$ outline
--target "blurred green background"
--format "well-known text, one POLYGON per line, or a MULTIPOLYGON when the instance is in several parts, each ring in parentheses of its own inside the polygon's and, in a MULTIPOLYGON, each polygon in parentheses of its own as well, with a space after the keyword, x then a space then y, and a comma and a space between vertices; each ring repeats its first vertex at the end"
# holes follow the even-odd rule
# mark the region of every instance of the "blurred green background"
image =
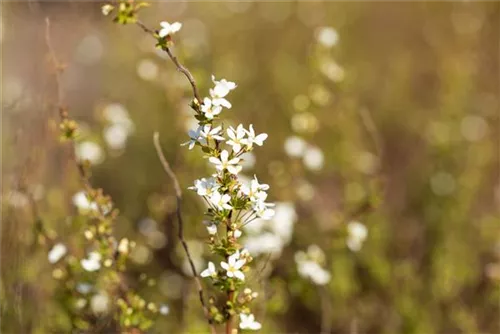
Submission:
MULTIPOLYGON (((226 124, 253 124, 257 131, 270 134, 264 146, 256 150, 243 173, 271 185, 270 200, 283 203, 285 214, 249 233, 263 249, 250 284, 261 294, 253 311, 267 333, 500 333, 500 277, 499 94, 500 6, 497 2, 458 2, 354 2, 156 2, 141 12, 141 21, 156 29, 162 20, 183 22, 183 28, 175 37, 175 54, 193 73, 204 96, 212 86, 211 75, 237 82, 238 88, 228 96, 234 107, 222 113, 226 124), (318 245, 324 251, 323 267, 331 273, 331 281, 319 287, 298 272, 294 254, 318 245), (354 221, 362 222, 369 232, 360 250, 347 248, 348 223, 354 221), (266 243, 258 235, 281 235, 282 244, 266 243)), ((183 332, 200 333, 207 331, 194 286, 175 235, 173 189, 158 160, 152 144, 153 131, 158 131, 166 154, 184 189, 211 172, 201 154, 181 146, 194 122, 189 108, 190 88, 185 79, 154 46, 154 40, 135 26, 121 26, 102 16, 99 4, 79 2, 34 2, 2 4, 2 196, 1 289, 2 333, 42 333, 69 332, 69 321, 61 306, 46 249, 34 246, 31 204, 19 189, 22 184, 34 195, 41 217, 61 238, 76 239, 71 217, 78 215, 72 197, 82 188, 64 147, 58 141, 53 81, 45 41, 45 16, 51 19, 53 44, 59 58, 68 64, 62 80, 71 116, 81 124, 82 154, 94 157, 92 183, 112 196, 121 213, 115 232, 138 242, 129 275, 144 296, 169 305, 170 313, 159 320, 151 333, 183 332), (149 287, 140 274, 155 279, 156 284, 149 287)), ((186 189, 184 200, 186 234, 201 269, 209 256, 202 222, 203 203, 186 189)))

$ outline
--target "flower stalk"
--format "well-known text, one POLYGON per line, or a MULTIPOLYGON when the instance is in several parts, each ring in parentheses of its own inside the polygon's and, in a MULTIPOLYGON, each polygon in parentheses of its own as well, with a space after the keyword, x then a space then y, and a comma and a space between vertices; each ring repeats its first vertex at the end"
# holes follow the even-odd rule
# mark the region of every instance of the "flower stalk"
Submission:
MULTIPOLYGON (((161 22, 158 31, 148 27, 137 18, 137 12, 142 7, 132 1, 120 2, 114 21, 122 23, 135 23, 144 31, 153 36, 157 42, 156 46, 166 52, 176 67, 189 81, 193 92, 193 99, 190 105, 198 122, 198 127, 189 131, 189 141, 183 143, 191 150, 197 147, 204 153, 207 160, 213 167, 215 173, 209 177, 196 180, 190 189, 202 197, 207 206, 205 214, 207 220, 208 242, 212 255, 223 259, 218 266, 209 261, 208 268, 199 274, 226 295, 225 300, 216 304, 216 298, 211 297, 208 315, 201 286, 199 290, 201 303, 213 332, 213 323, 225 324, 225 334, 233 334, 239 332, 235 327, 235 317, 240 316, 239 329, 259 330, 261 326, 250 311, 249 304, 258 296, 245 286, 245 273, 249 271, 252 258, 248 251, 241 246, 238 240, 242 235, 242 228, 256 218, 267 220, 274 216, 273 203, 266 203, 268 185, 259 183, 256 176, 248 183, 241 180, 238 176, 242 169, 241 162, 245 159, 245 154, 250 152, 257 146, 262 146, 268 135, 264 133, 256 134, 252 124, 246 130, 241 123, 236 128, 224 126, 220 118, 224 109, 231 109, 232 105, 227 99, 228 94, 236 88, 236 83, 223 79, 218 80, 212 76, 214 87, 209 90, 209 96, 201 98, 193 76, 178 60, 172 52, 173 36, 182 28, 182 24, 178 22, 173 23, 161 22), (219 234, 219 229, 224 229, 225 233, 219 234)), ((179 237, 189 260, 193 275, 198 283, 197 274, 191 259, 188 247, 183 238, 181 206, 181 192, 176 178, 164 156, 159 145, 157 133, 154 138, 158 155, 166 172, 175 184, 177 199, 177 219, 179 223, 179 237)), ((102 12, 107 16, 114 8, 106 7, 102 12)))

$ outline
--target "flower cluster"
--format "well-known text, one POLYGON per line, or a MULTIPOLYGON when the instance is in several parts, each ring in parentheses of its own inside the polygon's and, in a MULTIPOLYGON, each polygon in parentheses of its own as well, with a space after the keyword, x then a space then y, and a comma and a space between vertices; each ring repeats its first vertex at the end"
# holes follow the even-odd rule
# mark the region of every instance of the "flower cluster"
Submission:
POLYGON ((295 254, 295 261, 297 265, 298 272, 300 276, 310 279, 314 284, 319 285, 325 285, 331 280, 331 276, 329 272, 322 267, 325 261, 325 255, 323 251, 316 245, 312 245, 308 247, 307 252, 300 251, 295 254))
POLYGON ((243 298, 237 291, 242 290, 249 264, 252 260, 249 252, 238 243, 244 226, 257 219, 270 220, 274 215, 274 204, 267 201, 269 185, 260 183, 256 176, 248 182, 244 182, 238 176, 242 169, 244 154, 252 151, 255 146, 262 146, 268 136, 264 133, 256 133, 252 124, 247 129, 242 125, 225 127, 218 121, 223 109, 229 109, 233 106, 227 99, 227 95, 236 88, 236 83, 224 79, 218 80, 212 75, 214 87, 209 90, 209 96, 200 101, 195 99, 191 106, 196 113, 195 117, 198 121, 198 128, 189 131, 189 141, 181 145, 187 145, 190 150, 196 147, 200 147, 215 172, 209 177, 198 179, 190 189, 203 198, 208 207, 206 214, 209 220, 205 222, 209 236, 209 241, 212 251, 223 258, 218 265, 210 261, 207 268, 201 272, 201 277, 210 279, 213 284, 227 294, 226 308, 219 310, 214 306, 211 307, 212 318, 217 322, 231 321, 232 314, 240 314, 240 329, 260 329, 261 325, 255 319, 247 305, 254 297, 243 298))

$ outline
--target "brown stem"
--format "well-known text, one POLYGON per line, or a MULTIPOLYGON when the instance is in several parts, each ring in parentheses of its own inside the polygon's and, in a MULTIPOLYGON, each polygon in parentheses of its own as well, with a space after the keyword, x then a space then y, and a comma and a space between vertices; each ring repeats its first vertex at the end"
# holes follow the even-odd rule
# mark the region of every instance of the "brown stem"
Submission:
POLYGON ((215 334, 216 330, 205 302, 203 288, 198 276, 194 263, 187 244, 184 238, 183 226, 184 226, 181 207, 182 203, 182 192, 177 178, 164 155, 159 140, 159 136, 158 132, 155 132, 153 138, 154 145, 159 159, 162 165, 164 170, 173 182, 176 196, 176 215, 179 226, 178 233, 178 238, 179 238, 189 262, 190 268, 197 287, 200 302, 202 306, 205 316, 209 323, 212 333, 215 334))
MULTIPOLYGON (((202 101, 199 95, 196 83, 193 76, 188 69, 181 64, 176 57, 172 52, 169 47, 163 45, 162 50, 166 52, 176 67, 179 72, 183 73, 188 80, 192 88, 193 94, 196 100, 201 104, 202 101)), ((154 30, 148 27, 143 23, 139 20, 137 20, 136 23, 142 30, 151 35, 155 37, 156 33, 154 30)))
MULTIPOLYGON (((232 233, 231 223, 232 211, 229 214, 228 219, 226 223, 226 233, 228 240, 228 241, 232 242, 234 241, 232 233)), ((228 312, 228 317, 226 323, 226 334, 233 334, 233 318, 232 314, 228 312)), ((234 294, 234 289, 232 285, 232 283, 230 288, 227 292, 227 301, 233 302, 234 294)), ((226 260, 229 264, 229 255, 226 256, 226 260)))
MULTIPOLYGON (((229 315, 226 324, 226 334, 233 334, 233 319, 232 315, 229 315)), ((234 290, 230 290, 228 293, 228 300, 232 301, 234 294, 234 290)))

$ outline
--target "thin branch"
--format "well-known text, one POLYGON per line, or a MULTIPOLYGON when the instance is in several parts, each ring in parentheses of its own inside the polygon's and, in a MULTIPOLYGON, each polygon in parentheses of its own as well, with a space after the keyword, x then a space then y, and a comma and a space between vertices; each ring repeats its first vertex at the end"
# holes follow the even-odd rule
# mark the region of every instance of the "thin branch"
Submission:
POLYGON ((331 307, 331 302, 329 296, 328 291, 322 287, 319 287, 318 290, 320 299, 321 307, 321 334, 327 334, 331 333, 331 316, 332 312, 331 307))
POLYGON ((381 138, 374 121, 370 113, 367 109, 361 108, 360 107, 359 112, 360 116, 365 127, 373 141, 379 160, 382 158, 383 151, 381 138))
MULTIPOLYGON (((48 17, 46 19, 46 24, 45 39, 51 61, 55 70, 55 83, 57 91, 57 99, 56 104, 61 121, 64 121, 68 119, 68 113, 67 108, 64 103, 64 91, 61 82, 61 75, 66 67, 58 59, 52 45, 50 35, 50 21, 48 17)), ((86 172, 83 164, 78 161, 75 149, 75 142, 71 139, 71 151, 70 149, 71 159, 75 164, 82 182, 87 191, 93 189, 92 185, 86 172)), ((118 285, 116 286, 116 290, 119 296, 131 304, 127 294, 129 288, 126 282, 124 275, 120 274, 118 285)), ((98 205, 98 210, 100 215, 99 219, 105 216, 101 205, 98 205)), ((133 333, 143 333, 143 331, 133 327, 133 333)))
POLYGON ((155 131, 153 138, 153 142, 159 159, 166 173, 172 181, 174 185, 176 196, 176 214, 179 226, 178 232, 178 236, 184 249, 186 255, 192 272, 193 277, 196 283, 200 302, 210 326, 212 334, 216 334, 216 330, 214 326, 208 309, 205 302, 203 287, 199 278, 191 255, 187 244, 184 237, 184 224, 182 214, 182 192, 177 178, 164 155, 159 140, 159 133, 155 131))
MULTIPOLYGON (((196 83, 193 76, 188 69, 181 64, 176 57, 172 52, 169 47, 163 45, 162 50, 166 52, 176 67, 179 72, 183 73, 188 80, 192 88, 193 94, 196 100, 201 104, 202 101, 199 95, 196 83)), ((154 30, 148 27, 143 23, 139 20, 137 20, 136 23, 143 31, 155 37, 156 33, 154 30)))

